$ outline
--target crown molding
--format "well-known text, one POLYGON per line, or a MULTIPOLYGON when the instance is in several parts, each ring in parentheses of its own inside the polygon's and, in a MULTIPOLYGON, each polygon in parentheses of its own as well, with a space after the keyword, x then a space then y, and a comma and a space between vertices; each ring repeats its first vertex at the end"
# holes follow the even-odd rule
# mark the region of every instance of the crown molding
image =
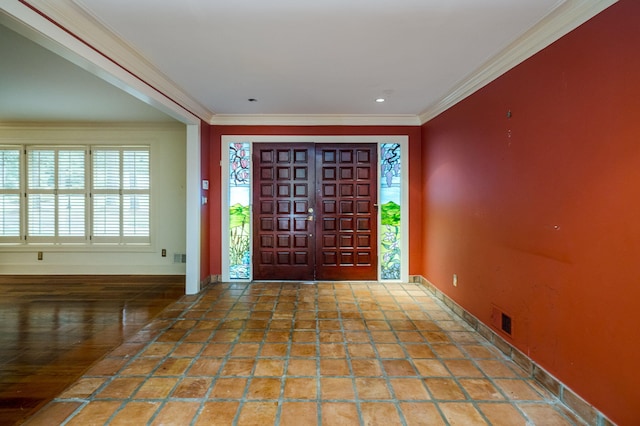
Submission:
MULTIPOLYGON (((115 65, 131 77, 124 84, 131 83, 132 79, 139 80, 133 85, 136 97, 153 104, 160 104, 166 111, 168 102, 210 124, 219 125, 298 125, 302 126, 321 125, 379 125, 420 126, 486 85, 619 0, 559 0, 557 6, 534 26, 460 82, 445 96, 418 115, 287 115, 273 114, 237 115, 215 114, 189 95, 174 82, 162 73, 130 45, 121 39, 98 19, 79 6, 76 0, 20 0, 42 14, 85 45, 104 60, 111 62, 112 67, 103 67, 108 73, 115 65), (158 95, 165 99, 158 102, 158 95), (148 86, 143 91, 140 86, 148 86), (154 91, 153 97, 147 94, 154 91)), ((68 40, 61 43, 64 48, 74 43, 68 40)), ((29 6, 20 5, 24 10, 29 6)), ((102 76, 103 72, 93 72, 102 76)))
POLYGON ((416 115, 344 115, 300 114, 296 115, 274 114, 251 114, 232 115, 218 114, 213 117, 209 124, 216 125, 247 125, 300 126, 401 126, 420 126, 419 120, 416 115))
POLYGON ((444 97, 424 111, 419 114, 419 121, 422 125, 472 94, 514 67, 543 49, 582 24, 618 1, 619 0, 563 0, 546 16, 495 56, 486 62, 472 74, 459 83, 444 97))
POLYGON ((116 32, 111 29, 72 0, 20 0, 25 4, 29 6, 93 50, 147 86, 158 94, 185 110, 206 122, 210 121, 213 116, 212 112, 186 93, 183 89, 161 72, 149 61, 122 39, 118 37, 116 32))

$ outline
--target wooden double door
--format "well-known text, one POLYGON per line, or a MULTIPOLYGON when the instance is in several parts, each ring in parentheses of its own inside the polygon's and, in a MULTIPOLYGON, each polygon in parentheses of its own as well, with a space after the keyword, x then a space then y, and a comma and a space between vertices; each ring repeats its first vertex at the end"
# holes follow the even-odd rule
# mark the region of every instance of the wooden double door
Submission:
POLYGON ((255 143, 253 149, 254 186, 253 191, 253 279, 258 280, 377 280, 377 144, 371 144, 255 143))

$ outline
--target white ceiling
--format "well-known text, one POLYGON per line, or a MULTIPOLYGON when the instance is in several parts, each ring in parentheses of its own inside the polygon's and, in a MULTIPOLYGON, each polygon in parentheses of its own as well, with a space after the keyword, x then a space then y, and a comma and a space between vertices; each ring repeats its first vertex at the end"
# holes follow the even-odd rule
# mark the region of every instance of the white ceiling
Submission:
MULTIPOLYGON (((615 1, 611 0, 190 0, 33 0, 28 2, 72 33, 192 112, 209 122, 220 122, 220 117, 317 116, 403 117, 424 120, 513 66, 615 1), (386 98, 384 103, 374 102, 378 98, 386 98)), ((35 47, 11 49, 24 41, 3 31, 0 35, 1 72, 20 74, 19 66, 27 67, 33 75, 22 74, 10 93, 12 98, 22 97, 25 104, 30 102, 28 77, 38 78, 39 72, 46 72, 50 88, 38 86, 40 92, 59 99, 61 90, 80 106, 79 111, 101 107, 106 118, 114 109, 98 78, 67 72, 50 54, 41 70, 35 65, 48 55, 35 47), (7 50, 11 56, 11 67, 4 59, 7 50), (80 99, 71 97, 74 91, 85 95, 80 99)), ((0 119, 11 112, 0 98, 0 119)), ((147 117, 146 121, 161 119, 160 115, 147 117)))

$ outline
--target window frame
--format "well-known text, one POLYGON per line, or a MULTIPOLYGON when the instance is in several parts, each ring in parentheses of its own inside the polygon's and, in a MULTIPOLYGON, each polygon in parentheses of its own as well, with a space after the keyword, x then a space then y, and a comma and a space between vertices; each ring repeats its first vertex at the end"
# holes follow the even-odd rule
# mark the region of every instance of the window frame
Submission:
POLYGON ((21 205, 21 209, 24 209, 22 228, 25 241, 28 244, 84 244, 88 238, 87 234, 91 211, 87 209, 88 205, 88 176, 91 172, 91 167, 87 168, 88 164, 87 146, 79 145, 25 145, 23 158, 24 170, 20 175, 25 190, 24 201, 21 205), (60 195, 84 195, 84 213, 83 236, 60 235, 60 195), (30 195, 45 195, 53 195, 54 210, 53 227, 54 235, 34 235, 30 228, 31 218, 30 195), (60 174, 59 155, 60 151, 80 151, 84 153, 84 175, 82 188, 60 188, 60 174), (54 151, 53 188, 30 187, 30 176, 31 168, 29 158, 30 153, 38 151, 54 151))
POLYGON ((4 143, 0 145, 0 150, 17 150, 19 154, 19 189, 8 189, 0 188, 0 194, 19 194, 19 235, 15 236, 0 235, 0 247, 26 248, 37 246, 57 247, 63 249, 86 249, 91 247, 120 249, 129 247, 138 251, 151 249, 154 236, 153 219, 153 181, 152 174, 153 152, 152 145, 147 143, 127 144, 111 144, 104 142, 97 144, 46 144, 34 142, 22 144, 4 143), (144 194, 147 198, 146 214, 147 234, 143 236, 127 236, 123 229, 124 223, 122 209, 119 218, 119 235, 115 237, 95 237, 93 232, 95 217, 93 190, 94 170, 92 152, 103 149, 119 152, 121 160, 126 151, 142 151, 147 153, 148 180, 147 189, 124 189, 122 179, 119 187, 116 191, 122 200, 128 195, 144 194), (55 216, 55 236, 29 235, 29 194, 54 194, 55 216), (59 236, 60 211, 58 205, 61 194, 84 194, 84 231, 82 236, 59 236), (54 188, 29 188, 29 176, 28 153, 36 150, 55 151, 54 188), (84 188, 59 188, 59 150, 84 151, 84 188))
POLYGON ((150 146, 142 145, 131 145, 127 146, 117 145, 92 145, 90 152, 91 169, 92 168, 90 188, 91 217, 90 240, 95 244, 150 244, 151 240, 151 153, 150 146), (97 236, 95 230, 95 196, 100 194, 109 195, 118 195, 119 199, 119 236, 114 236, 103 235, 97 236), (124 231, 125 221, 124 208, 124 200, 127 195, 148 195, 148 236, 126 236, 124 231), (119 153, 119 189, 109 188, 95 188, 94 157, 96 151, 115 151, 119 153), (124 163, 124 152, 140 151, 148 152, 148 185, 147 189, 137 189, 125 188, 124 177, 125 168, 124 163))
POLYGON ((22 153, 24 148, 22 145, 14 144, 0 144, 0 151, 18 151, 18 167, 19 181, 17 189, 12 189, 0 187, 0 195, 17 195, 18 197, 19 208, 18 219, 18 235, 7 236, 3 234, 0 234, 0 244, 21 244, 24 235, 23 231, 24 215, 23 203, 24 185, 23 173, 24 167, 24 157, 22 153))

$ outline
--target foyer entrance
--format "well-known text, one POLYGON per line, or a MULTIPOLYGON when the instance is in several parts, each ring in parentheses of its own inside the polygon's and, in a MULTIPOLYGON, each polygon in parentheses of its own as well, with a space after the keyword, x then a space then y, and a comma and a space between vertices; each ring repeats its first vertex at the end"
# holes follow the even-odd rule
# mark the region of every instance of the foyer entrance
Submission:
POLYGON ((252 256, 253 280, 377 280, 377 270, 377 145, 369 143, 340 144, 322 143, 254 143, 252 165, 254 171, 253 194, 253 223, 252 256))

